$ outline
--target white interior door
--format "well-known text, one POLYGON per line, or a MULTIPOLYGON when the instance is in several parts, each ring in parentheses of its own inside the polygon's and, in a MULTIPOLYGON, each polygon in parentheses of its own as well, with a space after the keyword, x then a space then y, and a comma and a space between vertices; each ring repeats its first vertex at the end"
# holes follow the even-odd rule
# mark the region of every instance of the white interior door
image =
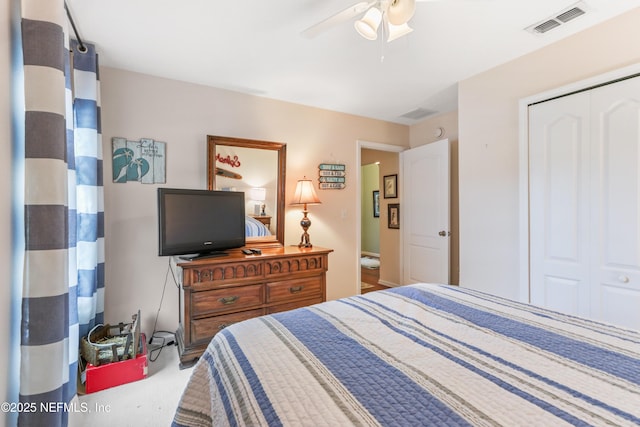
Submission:
POLYGON ((401 154, 403 158, 403 197, 400 211, 402 220, 400 226, 403 233, 403 280, 405 284, 421 282, 449 283, 450 201, 450 147, 448 139, 445 139, 405 151, 401 154))
POLYGON ((590 223, 589 219, 590 199, 589 171, 590 159, 589 95, 585 92, 534 105, 529 108, 530 136, 529 152, 530 168, 530 295, 531 303, 569 314, 588 316, 590 311, 589 290, 590 261, 589 247, 590 223))
POLYGON ((530 211, 530 294, 532 303, 561 311, 640 330, 640 78, 634 78, 529 107, 530 211))
POLYGON ((593 198, 591 214, 593 225, 591 263, 592 267, 591 310, 597 319, 640 330, 640 77, 593 89, 591 99, 592 121, 592 153, 599 153, 592 158, 592 192, 593 198))

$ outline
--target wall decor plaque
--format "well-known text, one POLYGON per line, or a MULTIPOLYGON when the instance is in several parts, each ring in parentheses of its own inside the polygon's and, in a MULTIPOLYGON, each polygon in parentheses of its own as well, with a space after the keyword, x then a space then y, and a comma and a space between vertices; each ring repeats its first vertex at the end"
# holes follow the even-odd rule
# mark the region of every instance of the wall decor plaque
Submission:
POLYGON ((162 184, 166 183, 166 143, 147 138, 143 138, 137 141, 132 141, 125 138, 117 137, 112 137, 113 183, 125 183, 130 181, 134 181, 149 184, 162 184))
POLYGON ((318 166, 319 169, 318 188, 323 190, 332 189, 344 189, 346 186, 346 164, 341 164, 323 163, 318 166))

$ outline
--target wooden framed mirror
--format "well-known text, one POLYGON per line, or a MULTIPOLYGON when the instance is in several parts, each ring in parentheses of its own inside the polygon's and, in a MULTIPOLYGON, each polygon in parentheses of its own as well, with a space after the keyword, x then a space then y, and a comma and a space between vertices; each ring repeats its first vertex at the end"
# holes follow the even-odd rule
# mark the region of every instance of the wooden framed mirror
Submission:
POLYGON ((245 193, 245 206, 247 225, 246 245, 253 247, 284 246, 284 227, 286 174, 286 144, 282 143, 208 135, 207 140, 207 189, 215 190, 241 191, 245 193))

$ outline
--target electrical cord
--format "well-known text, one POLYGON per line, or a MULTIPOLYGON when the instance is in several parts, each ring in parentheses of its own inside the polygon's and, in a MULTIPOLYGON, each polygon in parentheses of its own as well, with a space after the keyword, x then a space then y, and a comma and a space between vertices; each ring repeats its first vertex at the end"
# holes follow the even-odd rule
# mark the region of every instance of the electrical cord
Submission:
POLYGON ((150 349, 149 352, 149 362, 155 362, 159 356, 163 348, 169 346, 175 346, 176 344, 174 336, 174 333, 167 331, 155 331, 152 339, 161 339, 162 343, 158 346, 150 349), (156 333, 165 333, 170 335, 168 336, 155 336, 156 333))
POLYGON ((175 333, 168 331, 156 330, 158 319, 162 307, 169 275, 170 271, 175 284, 179 290, 179 285, 177 281, 171 265, 171 260, 170 258, 166 274, 161 298, 154 322, 153 331, 149 339, 149 344, 150 346, 155 339, 161 339, 162 343, 157 347, 155 347, 149 351, 149 359, 152 363, 158 358, 163 348, 172 345, 176 345, 175 333), (160 333, 167 334, 171 337, 163 336, 156 336, 160 333))

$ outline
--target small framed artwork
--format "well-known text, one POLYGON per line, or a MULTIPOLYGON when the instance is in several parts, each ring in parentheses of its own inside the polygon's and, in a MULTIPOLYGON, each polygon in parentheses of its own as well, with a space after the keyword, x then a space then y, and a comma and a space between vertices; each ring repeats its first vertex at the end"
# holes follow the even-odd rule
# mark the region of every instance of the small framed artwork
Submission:
POLYGON ((399 229, 400 227, 400 219, 399 204, 389 204, 388 207, 388 228, 393 229, 399 229))
POLYGON ((397 198, 397 174, 392 175, 387 175, 383 177, 384 195, 384 199, 391 198, 397 198))
POLYGON ((380 215, 380 209, 379 194, 379 190, 374 190, 373 193, 373 216, 375 217, 379 217, 380 215))

